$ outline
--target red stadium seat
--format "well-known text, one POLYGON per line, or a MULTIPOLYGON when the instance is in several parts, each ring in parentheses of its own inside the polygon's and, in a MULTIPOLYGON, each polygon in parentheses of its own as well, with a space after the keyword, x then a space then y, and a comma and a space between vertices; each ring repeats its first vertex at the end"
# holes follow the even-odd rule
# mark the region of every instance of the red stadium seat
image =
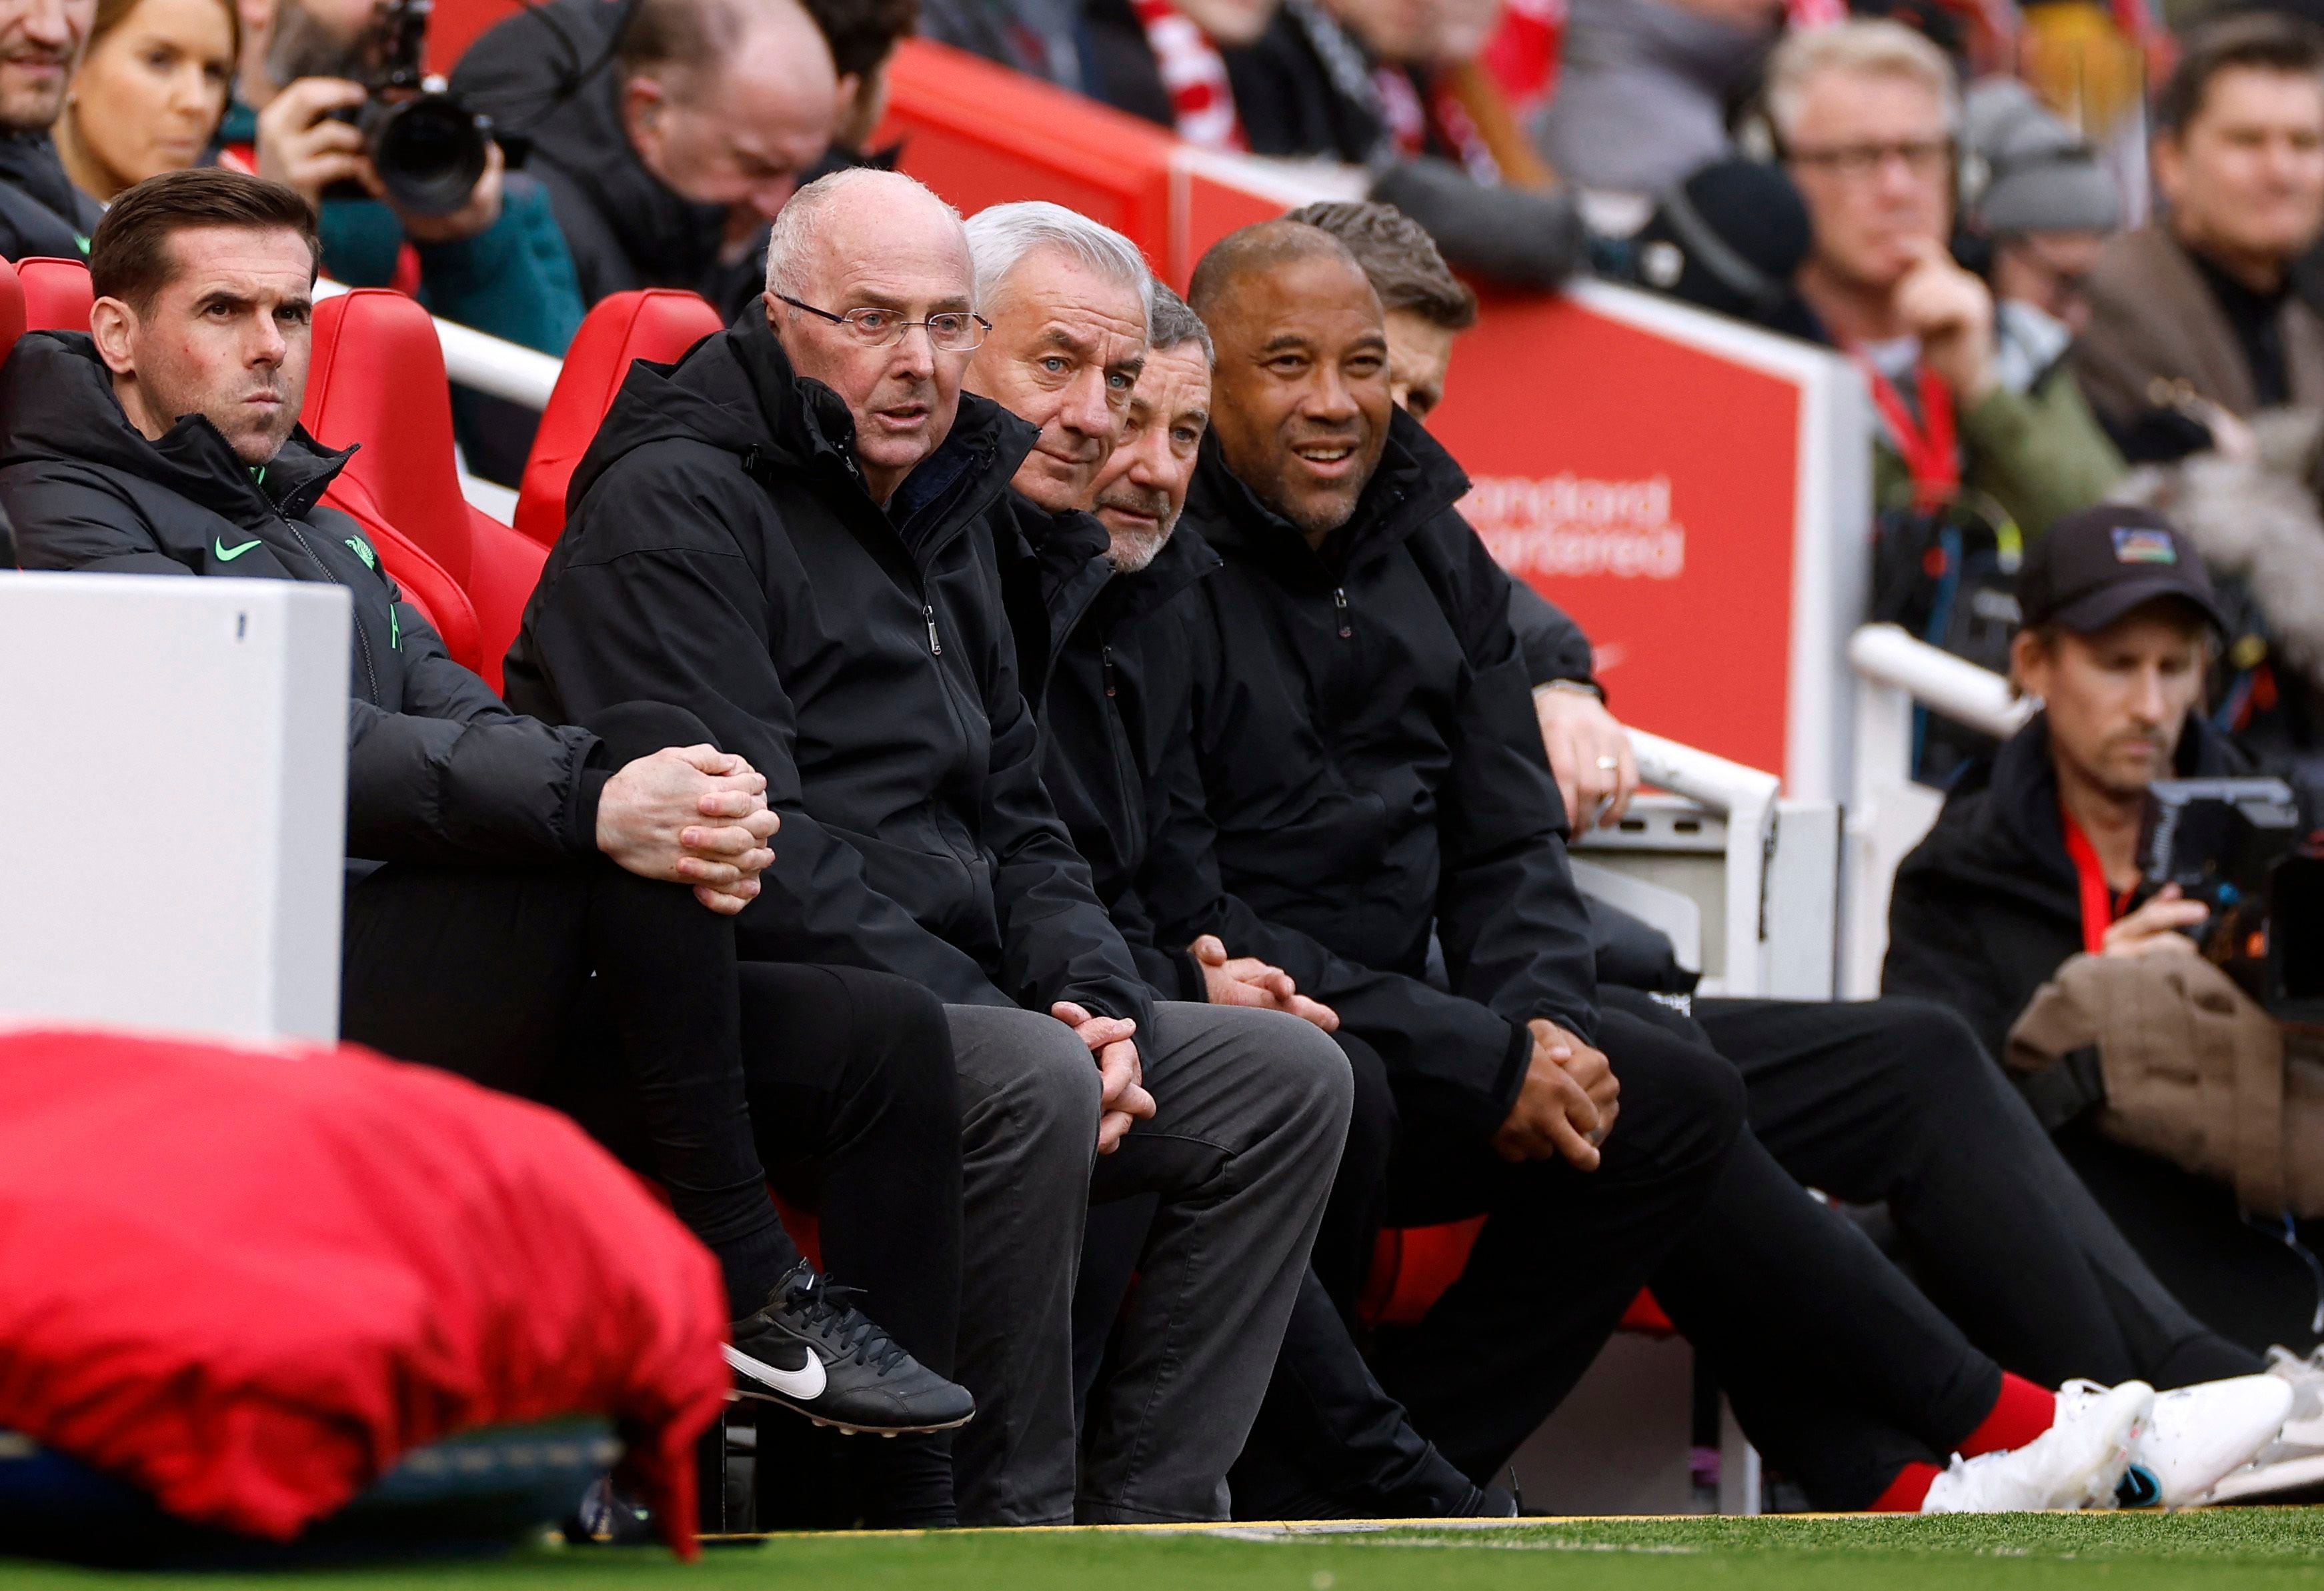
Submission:
POLYGON ((331 446, 362 445, 325 501, 392 526, 457 584, 473 607, 482 666, 477 671, 497 691, 501 685, 501 664, 547 556, 539 545, 469 505, 460 491, 456 464, 447 382, 438 341, 428 313, 412 299, 387 290, 355 290, 317 305, 311 366, 302 416, 309 431, 331 446), (366 504, 352 490, 358 484, 369 497, 366 504))
POLYGON ((19 336, 27 329, 27 317, 23 288, 15 269, 5 260, 0 260, 0 357, 5 357, 19 336))
POLYGON ((668 290, 644 290, 613 294, 590 309, 565 356, 563 367, 544 412, 522 478, 514 527, 544 547, 553 546, 565 523, 567 493, 573 472, 592 439, 634 360, 673 363, 698 340, 723 328, 715 309, 696 294, 668 290))
POLYGON ((457 582, 415 543, 388 522, 368 489, 360 480, 342 478, 330 492, 332 504, 357 520, 377 552, 384 570, 396 581, 406 603, 417 609, 436 629, 453 660, 481 675, 486 660, 475 607, 457 582))
MULTIPOLYGON (((1426 1228, 1385 1228, 1378 1235, 1373 1263, 1359 1311, 1366 1325, 1416 1323, 1462 1274, 1487 1218, 1478 1217, 1461 1221, 1426 1228)), ((1621 1329, 1654 1336, 1673 1336, 1675 1327, 1650 1292, 1642 1290, 1628 1307, 1618 1324, 1621 1329)))
POLYGON ((24 308, 24 330, 88 330, 94 296, 87 266, 81 261, 51 257, 32 257, 16 262, 15 271, 21 283, 24 308))

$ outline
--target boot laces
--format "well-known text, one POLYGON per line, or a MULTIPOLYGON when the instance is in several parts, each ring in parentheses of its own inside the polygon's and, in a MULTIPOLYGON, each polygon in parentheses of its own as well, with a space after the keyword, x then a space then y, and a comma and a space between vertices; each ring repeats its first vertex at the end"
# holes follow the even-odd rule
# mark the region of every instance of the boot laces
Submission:
POLYGON ((901 1345, 853 1306, 852 1301, 862 1297, 865 1290, 835 1282, 828 1277, 811 1273, 794 1286, 787 1301, 799 1312, 801 1324, 859 1364, 866 1364, 881 1374, 890 1372, 907 1356, 901 1345))

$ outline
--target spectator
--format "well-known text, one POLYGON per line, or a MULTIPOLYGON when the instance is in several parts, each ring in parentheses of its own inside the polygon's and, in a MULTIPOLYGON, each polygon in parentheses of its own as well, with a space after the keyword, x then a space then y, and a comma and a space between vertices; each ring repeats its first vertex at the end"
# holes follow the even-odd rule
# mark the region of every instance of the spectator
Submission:
POLYGON ((1997 376, 1991 292, 1949 256, 1958 116, 1952 70, 1937 47, 1899 23, 1853 21, 1789 36, 1769 61, 1766 104, 1786 164, 1808 206, 1814 248, 1796 280, 1799 292, 1826 341, 1854 356, 1872 384, 1881 419, 1875 464, 1876 502, 1884 512, 1934 513, 1955 505, 1965 490, 1988 496, 2029 536, 2039 536, 2056 517, 2096 501, 2121 474, 2121 460, 2084 413, 2013 392, 1997 376))
POLYGON ((1563 178, 1587 189, 1658 197, 1698 168, 1731 152, 1727 108, 1753 82, 1781 31, 1784 8, 1779 0, 1575 0, 1563 35, 1556 87, 1539 120, 1537 136, 1543 153, 1563 178))
POLYGON ((1970 207, 1969 225, 1991 253, 1987 274, 1995 302, 1995 378, 2010 391, 2052 403, 2087 407, 2063 367, 2069 345, 2089 325, 2088 280, 2101 251, 2120 225, 2120 202, 2112 179, 2089 150, 2035 99, 2031 89, 2015 78, 1993 78, 1972 86, 1965 98, 1966 139, 1970 151, 1987 174, 1970 207))
POLYGON ((0 0, 0 256, 13 261, 31 256, 82 257, 101 210, 76 189, 60 164, 49 131, 63 106, 71 75, 94 20, 97 0, 0 0))
MULTIPOLYGON (((653 1150, 649 1166, 725 1271, 738 1389, 858 1430, 922 1430, 965 1421, 969 1399, 825 1290, 770 1210, 746 1101, 744 1050, 770 1036, 779 1049, 753 1062, 778 1084, 837 1073, 869 1099, 942 1086, 924 1049, 909 1076, 868 1076, 899 1031, 940 1045, 900 983, 873 992, 897 1020, 843 1057, 794 1050, 829 1004, 808 981, 759 969, 738 984, 730 918, 758 895, 776 823, 751 765, 710 745, 684 712, 632 702, 598 713, 607 737, 515 715, 446 655, 434 630, 408 607, 355 521, 317 502, 346 455, 324 453, 297 424, 309 356, 309 317, 318 250, 311 210, 295 191, 239 173, 201 168, 148 179, 115 203, 92 241, 93 333, 31 333, 0 369, 0 499, 30 568, 328 581, 353 596, 343 1036, 506 1089, 536 1092, 559 1085, 594 974, 653 1150), (743 1012, 770 1009, 780 1030, 745 1037, 743 1012)), ((884 1177, 941 1190, 943 1141, 899 1142, 883 1121, 884 1177)), ((945 1205, 890 1191, 890 1210, 927 1219, 940 1241, 945 1205)), ((829 1139, 794 1145, 798 1159, 847 1148, 829 1139)))
POLYGON ((849 164, 863 164, 886 109, 888 96, 887 69, 898 44, 915 32, 920 7, 918 0, 803 0, 830 49, 836 78, 840 113, 833 133, 830 156, 849 164))
POLYGON ((2218 413, 2244 418, 2271 406, 2324 406, 2324 319, 2293 290, 2292 269, 2324 232, 2324 43, 2309 23, 2261 12, 2221 21, 2197 32, 2155 101, 2152 165, 2167 209, 2163 219, 2115 240, 2089 276, 2092 321, 2075 355, 2075 371, 2090 400, 2135 459, 2173 459, 2235 434, 2218 413))
POLYGON ((63 166, 80 191, 103 205, 144 178, 195 165, 210 146, 227 107, 239 50, 239 20, 230 0, 102 0, 54 133, 63 166))
POLYGON ((549 189, 587 304, 615 292, 652 286, 698 291, 731 317, 754 300, 760 286, 751 258, 766 225, 825 154, 844 106, 831 47, 798 0, 641 0, 632 8, 590 0, 550 0, 490 29, 465 54, 452 75, 453 87, 531 143, 525 169, 549 189))
MULTIPOLYGON (((2090 1374, 2172 1387, 2258 1371, 2260 1359, 2195 1319, 2140 1259, 2002 1081, 2002 1073, 1960 1019, 1921 999, 1838 1004, 1694 998, 1692 1012, 1708 1042, 1744 1074, 1753 1133, 1799 1181, 1854 1202, 1885 1204, 1914 1259, 1916 1279, 1985 1349, 2041 1380, 2090 1374), (1846 1132, 1826 1132, 1824 1100, 1846 1099, 1846 1132)), ((1596 694, 1586 637, 1563 615, 1513 581, 1512 621, 1526 655, 1545 751, 1569 810, 1621 809, 1637 783, 1624 732, 1596 694)), ((1409 282, 1434 279, 1440 295, 1452 280, 1426 245, 1362 207, 1317 206, 1302 212, 1351 244, 1384 298, 1417 296, 1409 282)), ((2294 1473, 2245 1477, 2255 1495, 2300 1484, 2294 1473)), ((1633 981, 1602 947, 1598 960, 1600 986, 1633 981)), ((1594 927, 1607 909, 1590 901, 1594 927)))
MULTIPOLYGON (((536 183, 507 172, 500 144, 489 143, 485 168, 462 205, 447 214, 422 214, 383 188, 355 117, 381 55, 383 0, 276 0, 264 27, 246 31, 238 96, 222 132, 229 162, 290 187, 318 209, 326 273, 353 286, 399 286, 413 291, 436 316, 558 356, 577 329, 583 307, 545 195, 536 183)), ((474 471, 507 483, 519 480, 538 417, 513 405, 456 387, 453 395, 456 432, 474 471)))
POLYGON ((766 770, 786 828, 782 869, 737 925, 745 955, 818 955, 912 976, 948 1002, 964 1107, 966 1283, 961 1372, 983 1412, 957 1444, 963 1516, 988 1524, 1215 1517, 1224 1474, 1262 1391, 1346 1124, 1347 1067, 1301 1023, 1277 1016, 1277 1044, 1255 1048, 1192 1007, 1154 1001, 1042 788, 1038 731, 1025 702, 1049 660, 1016 654, 995 553, 1019 533, 1010 482, 1054 508, 1079 500, 1109 449, 1116 414, 1145 359, 1145 267, 1124 240, 1083 221, 1048 286, 1022 280, 987 240, 974 261, 957 216, 908 177, 859 169, 820 179, 779 215, 770 246, 765 304, 671 370, 636 366, 574 481, 571 514, 510 659, 511 698, 569 713, 637 695, 686 705, 766 770), (1153 1191, 1162 1209, 1126 1334, 1120 1393, 1093 1404, 1077 1495, 1069 1305, 1086 1203, 1153 1191), (989 324, 973 311, 986 291, 1020 341, 1044 344, 1007 382, 1045 417, 1038 428, 959 386, 989 324), (1195 1122, 1212 1151, 1178 1152, 1195 1122))
MULTIPOLYGON (((2200 713, 2205 667, 2220 614, 2199 553, 2168 521, 2147 509, 2096 508, 2061 526, 2057 546, 2034 549, 2020 575, 2025 625, 2013 648, 2015 681, 2044 707, 1990 759, 1971 767, 1952 791, 1934 830, 1899 868, 1892 897, 1883 989, 1941 1000, 1965 1015, 1997 1054, 2039 988, 2079 952, 2116 957, 2191 952, 2193 943, 2176 932, 2207 914, 2167 887, 2135 910, 2127 909, 2142 882, 2135 857, 2147 785, 2159 777, 2218 776, 2244 771, 2236 755, 2200 713)), ((2060 1087, 2080 1081, 2072 1068, 2055 1068, 2034 1099, 2061 1150, 2122 1229, 2172 1289, 2205 1300, 2206 1313, 2247 1344, 2314 1342, 2313 1228, 2275 1235, 2245 1223, 2229 1191, 2099 1136, 2087 1113, 2098 1097, 2060 1087)))
MULTIPOLYGON (((1708 1357, 1761 1448, 1827 1505, 1945 1508, 2016 1506, 2057 1483, 2051 1445, 2029 1436, 2098 1417, 2078 1393, 2048 1408, 2028 1384, 2002 1378, 1837 1219, 1807 1202, 1748 1132, 1711 1151, 1718 1192, 1676 1231, 1660 1227, 1677 1141, 1696 1145, 1734 1081, 1726 1065, 1646 1002, 1598 998, 1560 840, 1563 826, 1525 702, 1523 663, 1507 623, 1507 581, 1451 505, 1466 485, 1443 453, 1388 402, 1377 299, 1341 244, 1314 228, 1277 222, 1231 235, 1204 258, 1193 285, 1219 345, 1215 444, 1206 444, 1186 511, 1225 565, 1194 588, 1180 644, 1193 671, 1192 731, 1224 884, 1261 919, 1235 932, 1243 950, 1284 966, 1388 1060, 1405 1126, 1388 1194, 1406 1222, 1493 1210, 1462 1280, 1418 1326, 1379 1334, 1380 1379, 1471 1476, 1492 1473, 1563 1391, 1593 1339, 1643 1281, 1708 1357), (1616 1123, 1541 1099, 1603 1151, 1575 1156, 1562 1134, 1533 1135, 1539 1084, 1591 1081, 1606 1062, 1565 1023, 1592 1030, 1620 1056, 1622 1110, 1616 1123), (1479 1015, 1526 1022, 1538 1046, 1490 1082, 1454 1015, 1471 1004, 1479 1015), (1976 1425, 2007 1407, 2023 1412, 2012 1458, 1941 1474, 1952 1425, 1976 1425), (1406 986, 1395 1007, 1334 989, 1328 954, 1368 962, 1377 983, 1406 986), (1462 1169, 1486 1140, 1520 1167, 1483 1179, 1462 1169), (1455 993, 1421 992, 1432 927, 1455 993), (1988 1485, 2003 1472, 2046 1476, 2011 1504, 1988 1485), (1803 1305, 1832 1326, 1811 1346, 1796 1335, 1803 1305), (1891 1375, 1899 1381, 1877 1417, 1857 1401, 1891 1375), (1822 1411, 1813 1435, 1795 1422, 1800 1399, 1822 1411), (1424 1020, 1440 1025, 1437 1043, 1411 1042, 1424 1020), (1342 905, 1360 877, 1364 910, 1342 905), (1632 1154, 1665 1169, 1640 1180, 1632 1154), (1379 791, 1410 792, 1381 811, 1379 791)), ((2166 1407, 2248 1442, 2235 1463, 2275 1434, 2292 1390, 2248 1376, 2222 1388, 2170 1394, 2166 1407)), ((2217 1476, 2181 1471, 2184 1454, 2155 1452, 2166 1493, 2206 1490, 2217 1476)))

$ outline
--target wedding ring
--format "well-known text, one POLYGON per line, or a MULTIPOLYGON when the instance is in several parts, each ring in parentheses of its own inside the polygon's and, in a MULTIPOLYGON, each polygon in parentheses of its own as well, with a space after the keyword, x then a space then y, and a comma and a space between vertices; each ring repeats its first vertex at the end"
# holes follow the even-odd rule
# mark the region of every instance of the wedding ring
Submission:
POLYGON ((1596 768, 1601 771, 1614 771, 1618 766, 1618 761, 1614 756, 1600 756, 1596 760, 1596 768))

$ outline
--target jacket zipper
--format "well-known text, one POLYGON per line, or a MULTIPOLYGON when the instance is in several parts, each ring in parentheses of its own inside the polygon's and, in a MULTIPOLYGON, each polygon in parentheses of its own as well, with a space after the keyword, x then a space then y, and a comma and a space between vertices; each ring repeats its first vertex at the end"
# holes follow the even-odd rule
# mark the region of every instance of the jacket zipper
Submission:
POLYGON ((1334 605, 1337 612, 1338 635, 1340 639, 1351 639, 1353 633, 1351 624, 1349 602, 1343 587, 1335 587, 1333 593, 1334 605))
MULTIPOLYGON (((383 706, 373 658, 366 634, 358 614, 354 615, 353 628, 374 706, 383 706)), ((317 553, 297 523, 278 510, 274 516, 284 524, 302 548, 332 583, 348 590, 352 601, 355 593, 317 553)))
POLYGON ((932 657, 941 657, 942 651, 932 603, 924 603, 922 611, 927 629, 932 657))
POLYGON ((1101 648, 1101 653, 1104 694, 1110 701, 1117 696, 1114 660, 1110 642, 1102 642, 1101 648))

